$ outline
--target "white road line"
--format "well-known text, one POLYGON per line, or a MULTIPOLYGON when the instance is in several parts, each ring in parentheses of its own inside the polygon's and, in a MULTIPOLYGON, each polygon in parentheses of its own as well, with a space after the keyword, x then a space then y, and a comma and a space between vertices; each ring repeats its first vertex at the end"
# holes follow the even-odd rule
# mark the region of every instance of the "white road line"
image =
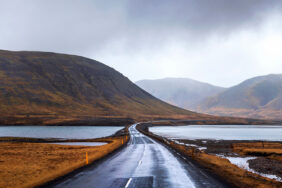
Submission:
POLYGON ((132 180, 132 178, 130 178, 125 186, 125 188, 127 188, 132 180))
POLYGON ((138 166, 140 166, 142 162, 142 160, 140 160, 138 164, 138 166))

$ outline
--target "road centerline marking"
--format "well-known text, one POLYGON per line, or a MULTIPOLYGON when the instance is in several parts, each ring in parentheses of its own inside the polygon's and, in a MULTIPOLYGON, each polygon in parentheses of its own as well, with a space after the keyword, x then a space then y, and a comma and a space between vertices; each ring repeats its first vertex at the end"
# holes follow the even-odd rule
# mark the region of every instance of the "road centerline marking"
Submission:
POLYGON ((132 178, 129 178, 128 182, 126 183, 125 188, 128 188, 129 185, 132 180, 132 178))

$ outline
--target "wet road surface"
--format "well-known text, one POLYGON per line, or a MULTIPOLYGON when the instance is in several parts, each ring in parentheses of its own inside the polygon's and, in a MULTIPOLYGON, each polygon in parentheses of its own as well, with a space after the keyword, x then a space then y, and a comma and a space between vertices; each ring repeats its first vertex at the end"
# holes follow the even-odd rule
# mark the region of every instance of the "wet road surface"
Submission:
POLYGON ((120 187, 127 188, 149 188, 156 187, 160 188, 169 187, 204 187, 202 188, 211 187, 228 187, 228 186, 216 179, 208 173, 195 165, 180 155, 172 151, 163 145, 142 134, 136 130, 135 125, 134 125, 129 128, 131 138, 127 146, 120 151, 109 157, 97 165, 90 166, 90 167, 52 186, 53 187, 62 187, 81 188, 85 187, 100 188, 112 188, 120 187))

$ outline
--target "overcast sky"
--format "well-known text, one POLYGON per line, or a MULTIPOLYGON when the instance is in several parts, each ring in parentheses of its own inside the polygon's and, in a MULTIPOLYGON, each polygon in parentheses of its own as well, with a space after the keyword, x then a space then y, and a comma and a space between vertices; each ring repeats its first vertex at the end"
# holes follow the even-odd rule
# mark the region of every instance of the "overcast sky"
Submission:
POLYGON ((144 79, 152 79, 168 77, 186 77, 222 86, 231 86, 251 77, 273 73, 282 73, 282 0, 276 0, 78 0, 0 0, 0 49, 9 50, 29 50, 58 52, 85 56, 102 62, 116 69, 133 81, 144 79))

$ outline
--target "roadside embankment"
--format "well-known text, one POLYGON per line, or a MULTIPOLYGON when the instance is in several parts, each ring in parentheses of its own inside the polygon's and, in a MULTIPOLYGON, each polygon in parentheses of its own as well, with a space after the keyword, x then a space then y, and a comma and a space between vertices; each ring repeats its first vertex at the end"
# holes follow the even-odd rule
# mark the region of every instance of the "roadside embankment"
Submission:
POLYGON ((4 138, 0 139, 0 187, 36 187, 63 176, 77 169, 81 168, 102 158, 119 148, 128 142, 129 138, 127 127, 113 136, 109 137, 95 139, 75 140, 50 140, 20 138, 21 139, 13 138, 4 138), (106 142, 107 144, 100 146, 80 146, 62 145, 51 143, 54 142, 106 142))
MULTIPOLYGON (((223 158, 213 153, 208 153, 203 150, 193 146, 193 144, 185 144, 168 139, 154 134, 148 131, 148 127, 153 125, 151 124, 141 124, 137 126, 138 130, 144 134, 153 138, 175 150, 180 153, 184 156, 196 162, 224 179, 237 187, 281 187, 282 183, 274 180, 249 171, 245 169, 241 168, 236 165, 231 163, 227 158, 223 158)), ((234 145, 234 147, 242 152, 248 152, 244 149, 242 145, 234 145)), ((276 147, 282 147, 281 146, 276 147)))

